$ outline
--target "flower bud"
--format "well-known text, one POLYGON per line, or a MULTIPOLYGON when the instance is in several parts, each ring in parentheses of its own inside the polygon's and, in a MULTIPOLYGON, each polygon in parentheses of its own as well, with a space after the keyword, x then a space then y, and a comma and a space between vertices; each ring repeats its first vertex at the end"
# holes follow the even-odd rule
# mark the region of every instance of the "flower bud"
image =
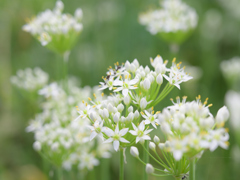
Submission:
POLYGON ((157 84, 161 85, 163 82, 163 78, 161 74, 159 74, 156 78, 156 80, 157 84))
POLYGON ((125 69, 128 71, 130 71, 130 67, 131 65, 129 61, 126 61, 125 65, 125 69))
POLYGON ((133 112, 133 107, 131 105, 128 109, 128 112, 133 112))
POLYGON ((159 143, 158 146, 161 150, 163 150, 165 146, 165 144, 163 143, 159 143))
POLYGON ((127 117, 127 118, 129 121, 133 121, 134 117, 134 116, 133 112, 130 112, 127 117))
POLYGON ((107 107, 107 108, 109 112, 113 112, 114 110, 114 108, 112 104, 110 102, 107 107))
POLYGON ((41 150, 41 143, 39 141, 35 141, 33 145, 34 150, 39 151, 41 150))
POLYGON ((76 19, 81 20, 83 15, 82 9, 80 8, 76 9, 76 10, 74 15, 76 19))
POLYGON ((154 151, 155 151, 156 146, 155 143, 151 142, 149 144, 149 148, 154 151))
POLYGON ((91 112, 89 116, 92 121, 94 121, 96 119, 96 115, 95 112, 91 112))
POLYGON ((108 118, 109 117, 109 113, 107 109, 105 107, 103 110, 103 115, 102 115, 104 119, 108 118))
POLYGON ((152 165, 148 163, 146 165, 146 169, 145 169, 147 174, 152 174, 154 171, 154 169, 152 165))
POLYGON ((139 152, 137 148, 133 146, 130 148, 130 152, 132 156, 137 157, 139 156, 139 152))
POLYGON ((124 101, 125 105, 129 105, 131 101, 131 99, 129 95, 128 95, 124 97, 124 101))
POLYGON ((131 72, 135 72, 136 68, 134 64, 131 64, 130 66, 130 70, 131 72))
POLYGON ((113 117, 114 122, 117 123, 118 122, 120 117, 120 113, 118 112, 116 112, 113 117))
POLYGON ((150 71, 150 69, 147 65, 144 70, 147 75, 150 71))
POLYGON ((136 110, 134 113, 134 117, 135 119, 139 118, 139 114, 140 115, 138 111, 136 110))
POLYGON ((219 109, 216 116, 216 120, 217 124, 220 124, 225 122, 229 117, 229 112, 226 106, 223 106, 223 107, 219 109))
POLYGON ((158 136, 157 138, 156 134, 153 139, 156 144, 159 144, 160 142, 160 140, 158 136))
POLYGON ((137 59, 134 59, 133 63, 137 69, 138 67, 139 69, 139 63, 137 59))
POLYGON ((143 88, 146 90, 150 89, 151 83, 149 79, 148 78, 145 78, 144 82, 143 80, 143 88))
POLYGON ((124 105, 122 103, 117 106, 117 110, 120 112, 122 112, 124 108, 124 105))

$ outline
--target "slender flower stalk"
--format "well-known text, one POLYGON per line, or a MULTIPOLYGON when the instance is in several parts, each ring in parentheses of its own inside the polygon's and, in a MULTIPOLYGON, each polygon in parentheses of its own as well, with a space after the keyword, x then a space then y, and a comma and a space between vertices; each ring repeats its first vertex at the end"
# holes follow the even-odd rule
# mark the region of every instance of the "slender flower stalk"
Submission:
POLYGON ((120 155, 120 168, 119 171, 120 169, 119 174, 119 180, 124 180, 124 150, 125 149, 121 148, 119 153, 120 155))

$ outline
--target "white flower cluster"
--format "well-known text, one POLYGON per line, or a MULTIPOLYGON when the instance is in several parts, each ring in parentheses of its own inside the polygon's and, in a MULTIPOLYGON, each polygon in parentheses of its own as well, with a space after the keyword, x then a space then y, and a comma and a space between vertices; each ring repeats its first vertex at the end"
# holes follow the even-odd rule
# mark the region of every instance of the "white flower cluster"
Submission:
POLYGON ((238 7, 240 7, 240 1, 238 0, 227 0, 229 1, 222 0, 218 0, 220 4, 221 4, 223 8, 227 10, 229 14, 230 14, 234 17, 239 20, 240 18, 240 12, 238 7))
MULTIPOLYGON (((43 112, 36 115, 35 119, 32 120, 26 130, 28 132, 33 132, 35 137, 35 141, 33 145, 34 149, 38 151, 56 165, 61 166, 67 170, 76 167, 81 170, 86 168, 90 170, 95 166, 99 164, 98 158, 103 157, 109 157, 111 146, 101 143, 101 139, 97 139, 94 141, 89 142, 90 133, 89 128, 90 123, 84 118, 79 118, 78 122, 73 120, 77 117, 77 112, 72 107, 77 105, 80 100, 89 101, 85 98, 90 96, 93 92, 100 93, 96 88, 92 89, 89 87, 79 88, 75 86, 70 86, 73 83, 69 83, 69 92, 68 96, 64 91, 56 82, 51 84, 38 91, 40 92, 38 93, 46 98, 42 105, 43 112)), ((79 104, 78 109, 82 109, 86 108, 84 103, 79 104)))
POLYGON ((152 10, 151 11, 144 13, 140 14, 139 19, 140 23, 143 25, 147 26, 147 30, 152 34, 154 35, 160 32, 164 32, 165 33, 183 31, 185 32, 195 28, 197 25, 198 17, 195 10, 184 3, 180 0, 163 0, 161 6, 162 4, 162 9, 152 10))
POLYGON ((11 80, 11 83, 18 87, 28 91, 36 91, 40 89, 45 86, 48 82, 48 78, 49 78, 48 74, 43 71, 39 68, 38 67, 33 69, 28 68, 24 70, 19 70, 17 71, 16 76, 12 76, 10 80, 11 80))
MULTIPOLYGON (((74 16, 73 16, 69 14, 63 14, 62 12, 64 8, 64 3, 63 5, 62 1, 58 0, 54 9, 52 10, 47 9, 46 11, 42 12, 36 17, 31 19, 27 24, 23 26, 23 30, 28 32, 30 33, 40 41, 43 46, 45 46, 51 43, 53 47, 55 43, 56 46, 65 46, 69 48, 70 48, 72 44, 75 40, 83 28, 83 26, 81 22, 82 16, 82 11, 80 8, 76 10, 74 16), (63 44, 61 43, 67 43, 67 45, 63 44)), ((70 50, 62 48, 57 50, 63 50, 70 50)))
POLYGON ((230 118, 230 124, 231 124, 233 129, 237 131, 235 132, 238 132, 240 128, 240 110, 239 112, 240 108, 240 92, 236 92, 232 90, 231 90, 229 91, 228 91, 225 97, 225 101, 227 106, 229 109, 231 115, 230 118))
POLYGON ((192 78, 184 72, 184 68, 180 68, 180 63, 176 64, 174 59, 171 67, 167 69, 167 61, 163 62, 162 56, 158 56, 154 59, 150 59, 152 65, 154 70, 151 70, 148 66, 144 67, 139 65, 139 63, 136 58, 131 64, 128 60, 124 65, 115 64, 115 68, 110 67, 106 77, 103 77, 104 82, 100 82, 100 90, 108 89, 114 93, 103 100, 97 101, 91 101, 91 105, 87 104, 84 110, 79 110, 79 118, 88 118, 92 124, 91 129, 91 134, 90 139, 99 136, 106 143, 113 142, 113 146, 116 151, 121 147, 123 148, 131 145, 131 144, 140 142, 142 143, 146 140, 151 140, 148 134, 153 130, 148 128, 146 125, 150 124, 156 129, 157 115, 159 112, 154 112, 153 107, 157 104, 171 91, 174 86, 180 88, 180 84, 189 80, 192 78), (162 91, 159 90, 164 81, 166 78, 166 84, 162 91))
POLYGON ((226 79, 233 83, 236 83, 236 81, 240 81, 240 70, 239 72, 240 66, 240 57, 235 57, 229 60, 226 60, 222 62, 221 63, 220 68, 221 66, 221 70, 226 79))
POLYGON ((197 155, 202 151, 206 149, 210 149, 210 151, 213 151, 219 146, 225 149, 229 148, 228 147, 228 141, 229 137, 228 130, 223 128, 225 122, 229 117, 229 111, 225 106, 220 109, 219 110, 215 118, 213 116, 210 112, 208 107, 212 106, 211 104, 207 106, 207 99, 203 104, 201 101, 199 96, 196 101, 186 102, 186 97, 183 97, 182 103, 179 99, 181 98, 177 97, 177 103, 172 102, 175 104, 166 108, 158 116, 159 123, 162 131, 166 136, 166 143, 159 143, 158 146, 162 149, 166 150, 167 152, 171 152, 176 160, 180 160, 184 156, 191 158, 197 155))

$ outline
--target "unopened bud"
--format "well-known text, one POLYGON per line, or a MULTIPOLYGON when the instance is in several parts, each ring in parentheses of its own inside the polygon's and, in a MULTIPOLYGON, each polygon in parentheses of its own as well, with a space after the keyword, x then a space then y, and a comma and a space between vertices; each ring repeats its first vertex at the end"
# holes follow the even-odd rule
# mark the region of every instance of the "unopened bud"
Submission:
POLYGON ((160 140, 158 136, 157 138, 156 134, 153 139, 153 141, 157 144, 161 143, 160 142, 160 140))
POLYGON ((154 151, 155 151, 156 146, 155 143, 151 142, 149 144, 149 148, 154 151))
POLYGON ((130 152, 132 156, 137 157, 139 156, 139 152, 137 148, 133 146, 130 148, 130 152))
POLYGON ((146 173, 148 174, 152 174, 154 171, 154 169, 152 165, 148 163, 146 165, 146 173))
POLYGON ((156 78, 156 80, 157 84, 161 85, 163 82, 163 78, 161 74, 159 74, 156 78))

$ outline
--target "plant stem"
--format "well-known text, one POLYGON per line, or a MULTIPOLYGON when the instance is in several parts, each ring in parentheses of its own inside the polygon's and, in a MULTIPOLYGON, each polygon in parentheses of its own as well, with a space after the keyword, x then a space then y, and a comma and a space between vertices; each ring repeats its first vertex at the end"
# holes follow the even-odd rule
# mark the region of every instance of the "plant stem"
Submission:
POLYGON ((123 157, 124 149, 122 148, 120 148, 120 163, 119 176, 119 180, 124 180, 124 155, 123 157))
POLYGON ((66 92, 68 95, 68 64, 70 52, 68 51, 64 53, 63 56, 63 60, 62 64, 63 62, 62 75, 62 79, 61 79, 63 82, 63 88, 66 92))
POLYGON ((61 168, 57 168, 57 174, 58 180, 63 180, 64 179, 63 176, 63 170, 61 168))
POLYGON ((100 167, 101 173, 101 180, 110 180, 110 174, 109 170, 110 166, 109 167, 110 163, 110 160, 108 159, 101 159, 101 163, 100 167))
MULTIPOLYGON (((147 164, 149 161, 149 157, 148 152, 149 150, 148 141, 145 141, 144 144, 145 151, 143 151, 143 161, 147 164)), ((143 168, 143 180, 147 180, 148 178, 148 174, 146 173, 145 166, 143 168)))
POLYGON ((190 165, 189 176, 189 180, 195 180, 195 159, 191 159, 190 161, 190 165))

